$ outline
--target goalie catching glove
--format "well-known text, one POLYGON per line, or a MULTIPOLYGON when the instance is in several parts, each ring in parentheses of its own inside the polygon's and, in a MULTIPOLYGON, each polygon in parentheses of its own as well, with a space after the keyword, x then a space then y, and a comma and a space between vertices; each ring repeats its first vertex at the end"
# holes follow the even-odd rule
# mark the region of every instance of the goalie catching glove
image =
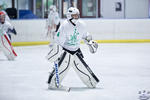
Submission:
POLYGON ((91 53, 96 53, 98 46, 98 44, 94 41, 92 40, 87 43, 87 44, 91 53))
POLYGON ((98 46, 98 44, 94 41, 92 40, 92 36, 90 35, 85 38, 85 42, 88 46, 91 53, 96 53, 98 46))

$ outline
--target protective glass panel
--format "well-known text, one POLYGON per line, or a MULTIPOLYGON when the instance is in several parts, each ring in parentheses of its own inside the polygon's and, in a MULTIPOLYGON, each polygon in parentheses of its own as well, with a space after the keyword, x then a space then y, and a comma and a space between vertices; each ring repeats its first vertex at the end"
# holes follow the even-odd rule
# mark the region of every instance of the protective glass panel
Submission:
POLYGON ((44 0, 44 18, 47 18, 48 17, 49 7, 54 4, 53 3, 54 0, 44 0))
POLYGON ((36 0, 36 15, 40 18, 42 18, 42 0, 36 0))
POLYGON ((67 10, 69 7, 69 3, 68 5, 69 0, 64 0, 63 5, 63 16, 66 17, 67 10))
POLYGON ((150 17, 150 0, 149 1, 149 19, 150 17))
POLYGON ((11 8, 12 6, 12 0, 4 0, 0 2, 3 2, 3 9, 11 8))
POLYGON ((24 10, 28 10, 29 9, 28 0, 18 0, 18 6, 19 4, 18 8, 24 10))
POLYGON ((96 0, 82 0, 82 16, 96 16, 96 0))
POLYGON ((63 17, 66 17, 66 14, 69 7, 77 7, 77 1, 79 0, 63 0, 63 17))
POLYGON ((71 7, 76 7, 77 9, 77 0, 70 0, 70 3, 71 7))

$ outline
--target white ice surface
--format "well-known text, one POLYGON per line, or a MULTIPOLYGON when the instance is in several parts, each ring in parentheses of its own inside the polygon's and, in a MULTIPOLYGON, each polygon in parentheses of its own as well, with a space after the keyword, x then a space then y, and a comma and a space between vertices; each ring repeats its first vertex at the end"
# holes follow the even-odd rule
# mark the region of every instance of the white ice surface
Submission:
POLYGON ((18 55, 15 61, 8 61, 0 50, 0 100, 138 100, 139 95, 138 92, 144 90, 150 91, 150 43, 140 43, 134 44, 130 44, 99 44, 99 48, 97 54, 90 54, 86 45, 81 45, 81 49, 83 52, 85 59, 90 67, 100 80, 100 83, 98 84, 96 89, 87 89, 85 85, 81 81, 76 74, 72 68, 70 70, 66 77, 63 81, 63 85, 67 86, 72 87, 71 92, 57 91, 52 91, 47 89, 47 80, 50 72, 52 68, 52 64, 47 61, 45 57, 49 50, 48 46, 40 46, 18 47, 14 48, 18 55))

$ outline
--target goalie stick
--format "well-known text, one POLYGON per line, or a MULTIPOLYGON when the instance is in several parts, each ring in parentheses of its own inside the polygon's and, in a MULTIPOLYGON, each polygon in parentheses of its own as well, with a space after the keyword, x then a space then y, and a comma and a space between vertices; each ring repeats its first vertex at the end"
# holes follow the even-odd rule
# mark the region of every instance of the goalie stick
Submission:
POLYGON ((55 68, 56 80, 56 86, 57 86, 56 90, 64 90, 68 92, 70 91, 70 88, 65 86, 60 85, 59 76, 58 65, 58 61, 55 61, 54 64, 55 68))
POLYGON ((59 87, 59 77, 58 68, 58 64, 56 60, 54 63, 55 68, 56 80, 56 85, 58 89, 59 87))

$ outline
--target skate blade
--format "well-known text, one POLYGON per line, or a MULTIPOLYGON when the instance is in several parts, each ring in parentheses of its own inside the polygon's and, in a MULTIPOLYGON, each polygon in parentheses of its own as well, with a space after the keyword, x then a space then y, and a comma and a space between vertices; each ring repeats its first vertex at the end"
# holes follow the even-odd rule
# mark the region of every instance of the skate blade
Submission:
POLYGON ((57 87, 59 88, 55 87, 55 88, 50 87, 47 89, 51 90, 62 91, 70 92, 71 88, 69 87, 64 86, 62 87, 57 87))

